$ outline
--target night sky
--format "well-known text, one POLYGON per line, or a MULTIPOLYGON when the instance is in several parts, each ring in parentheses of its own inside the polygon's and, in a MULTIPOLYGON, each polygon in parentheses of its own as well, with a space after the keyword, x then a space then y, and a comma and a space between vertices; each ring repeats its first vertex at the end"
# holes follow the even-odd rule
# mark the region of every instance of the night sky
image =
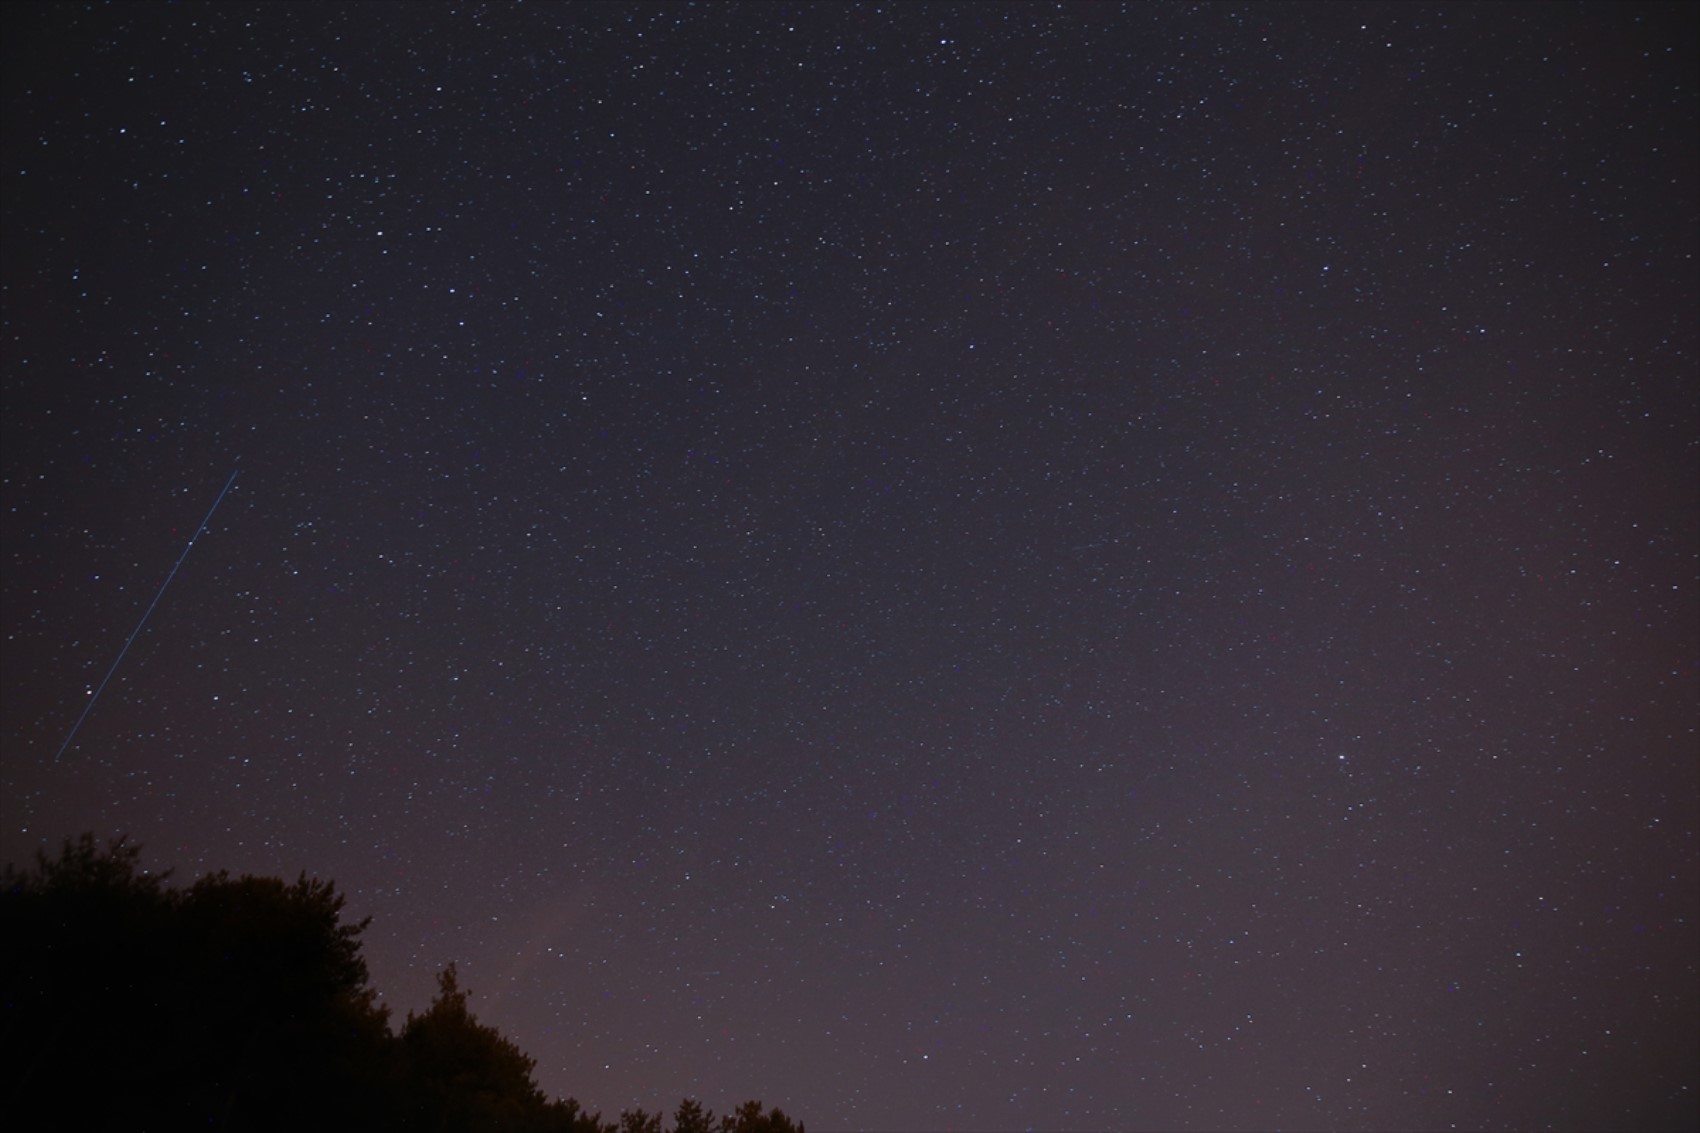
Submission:
POLYGON ((603 1112, 760 1098, 822 1130, 1678 1129, 1700 1124, 1700 259, 1696 20, 1685 5, 171 4, 4 6, 2 854, 16 862, 83 830, 132 836, 151 866, 334 878, 361 917, 374 982, 399 1016, 428 1003, 439 967, 457 961, 475 1012, 536 1058, 540 1085, 603 1112), (70 745, 59 749, 154 598, 159 601, 70 745))

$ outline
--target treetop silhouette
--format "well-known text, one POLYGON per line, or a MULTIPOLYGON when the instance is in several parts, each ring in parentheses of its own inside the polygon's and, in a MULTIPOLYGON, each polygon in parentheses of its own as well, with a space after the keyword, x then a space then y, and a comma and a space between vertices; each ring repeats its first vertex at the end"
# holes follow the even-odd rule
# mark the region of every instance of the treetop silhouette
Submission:
MULTIPOLYGON (((0 869, 0 1024, 0 1082, 10 1113, 50 1116, 59 1127, 254 1130, 344 1129, 482 1133, 664 1133, 661 1115, 634 1110, 609 1123, 571 1098, 549 1101, 533 1079, 534 1060, 471 1012, 454 963, 444 967, 433 1002, 392 1032, 388 1009, 378 1003, 359 942, 370 920, 344 921, 345 898, 330 881, 210 874, 182 890, 139 868, 140 848, 121 837, 103 847, 86 834, 65 842, 57 858, 38 851, 33 867, 0 869)), ((684 1099, 675 1113, 671 1133, 804 1133, 803 1125, 752 1100, 718 1120, 695 1100, 684 1099)))

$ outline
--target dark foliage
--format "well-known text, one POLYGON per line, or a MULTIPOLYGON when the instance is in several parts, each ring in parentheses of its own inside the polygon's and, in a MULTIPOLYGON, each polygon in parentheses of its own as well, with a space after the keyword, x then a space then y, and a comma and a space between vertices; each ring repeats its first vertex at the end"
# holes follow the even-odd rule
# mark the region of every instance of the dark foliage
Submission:
MULTIPOLYGON (((371 987, 358 940, 367 922, 344 923, 344 899, 331 882, 211 874, 182 891, 139 869, 139 849, 121 839, 103 848, 86 835, 23 871, 8 865, 0 876, 0 1086, 9 1116, 50 1116, 60 1128, 276 1130, 346 1129, 468 1133, 663 1133, 662 1116, 628 1111, 615 1124, 583 1111, 574 1099, 547 1101, 531 1076, 535 1063, 499 1032, 475 1020, 452 963, 440 974, 438 996, 394 1035, 371 987)), ((804 1133, 802 1125, 753 1101, 720 1120, 689 1098, 676 1111, 672 1133, 804 1133)))

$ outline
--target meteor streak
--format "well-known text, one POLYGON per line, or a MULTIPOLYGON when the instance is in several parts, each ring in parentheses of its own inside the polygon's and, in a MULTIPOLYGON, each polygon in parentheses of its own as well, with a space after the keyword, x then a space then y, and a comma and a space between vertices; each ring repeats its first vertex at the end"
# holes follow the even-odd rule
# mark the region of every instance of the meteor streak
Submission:
POLYGON ((210 522, 219 505, 235 482, 239 468, 235 468, 201 524, 191 536, 183 551, 109 668, 65 738, 54 758, 56 764, 61 759, 139 634, 187 557, 196 540, 210 522))

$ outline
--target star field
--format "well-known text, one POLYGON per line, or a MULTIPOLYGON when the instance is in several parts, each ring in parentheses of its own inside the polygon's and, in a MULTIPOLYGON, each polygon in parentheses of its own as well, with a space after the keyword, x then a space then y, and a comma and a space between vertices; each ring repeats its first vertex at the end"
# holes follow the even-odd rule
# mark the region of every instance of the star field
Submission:
POLYGON ((2 852, 16 862, 81 830, 132 835, 155 867, 332 877, 363 917, 373 981, 400 1015, 429 1001, 437 969, 455 960, 476 1012, 536 1059, 539 1084, 604 1112, 761 1098, 821 1130, 1689 1129, 1700 1119, 1700 736, 1700 419, 1696 25, 1685 5, 135 4, 4 7, 2 852), (154 597, 160 601, 69 746, 64 739, 154 597), (162 596, 159 588, 233 470, 237 478, 162 596))

